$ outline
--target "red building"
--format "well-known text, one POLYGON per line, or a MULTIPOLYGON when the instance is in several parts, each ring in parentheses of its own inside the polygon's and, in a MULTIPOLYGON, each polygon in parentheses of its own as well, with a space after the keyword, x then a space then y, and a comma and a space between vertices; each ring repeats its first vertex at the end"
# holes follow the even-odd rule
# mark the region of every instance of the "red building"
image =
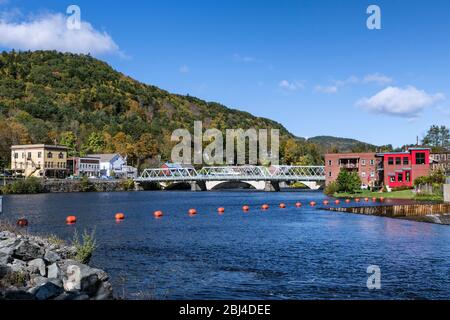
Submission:
POLYGON ((427 176, 431 173, 430 160, 430 149, 426 148, 411 148, 407 151, 403 152, 379 153, 354 153, 332 154, 325 154, 326 185, 336 180, 341 170, 353 171, 359 175, 363 186, 388 186, 392 188, 403 187, 412 187, 415 179, 421 176, 427 176))
POLYGON ((382 167, 380 171, 380 180, 382 180, 384 185, 392 188, 403 187, 412 187, 415 179, 421 176, 427 176, 431 173, 430 162, 430 148, 411 148, 405 152, 394 152, 377 154, 377 157, 382 157, 382 167))

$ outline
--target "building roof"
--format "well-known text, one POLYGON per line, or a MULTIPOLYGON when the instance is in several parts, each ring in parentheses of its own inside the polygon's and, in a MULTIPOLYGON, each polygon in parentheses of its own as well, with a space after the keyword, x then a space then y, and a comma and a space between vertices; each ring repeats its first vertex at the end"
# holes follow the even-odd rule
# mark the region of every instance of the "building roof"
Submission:
POLYGON ((117 156, 121 157, 121 155, 117 153, 113 153, 115 154, 89 154, 88 157, 91 157, 100 158, 100 161, 103 162, 110 162, 113 158, 117 156))
POLYGON ((26 145, 12 145, 11 148, 12 150, 21 149, 43 149, 41 148, 48 149, 57 149, 62 151, 66 151, 69 149, 65 146, 57 145, 39 144, 28 144, 26 145))

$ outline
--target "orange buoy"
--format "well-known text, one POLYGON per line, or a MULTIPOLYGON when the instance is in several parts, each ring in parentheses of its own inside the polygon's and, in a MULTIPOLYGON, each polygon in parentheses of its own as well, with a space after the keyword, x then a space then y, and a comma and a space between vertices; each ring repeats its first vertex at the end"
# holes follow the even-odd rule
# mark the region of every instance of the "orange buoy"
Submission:
POLYGON ((352 201, 350 199, 346 199, 345 201, 346 203, 350 203, 352 201))
POLYGON ((324 200, 323 203, 323 204, 327 206, 328 204, 329 206, 329 201, 328 200, 324 200))
POLYGON ((267 204, 263 204, 261 208, 263 209, 261 210, 268 210, 269 209, 269 205, 267 204))
POLYGON ((191 210, 190 208, 188 212, 189 214, 190 215, 196 215, 197 213, 196 209, 191 208, 191 210))
POLYGON ((376 196, 375 198, 374 196, 372 199, 373 202, 376 202, 377 200, 376 196))
POLYGON ((217 211, 220 213, 224 213, 225 211, 226 210, 222 207, 219 207, 217 211))
POLYGON ((28 225, 28 220, 24 218, 22 218, 17 221, 17 225, 20 227, 27 227, 28 225))
POLYGON ((242 210, 246 212, 249 211, 250 207, 249 209, 249 206, 245 205, 242 207, 242 210))
POLYGON ((356 202, 360 202, 360 198, 356 198, 355 201, 356 202))
POLYGON ((283 209, 286 208, 286 204, 282 203, 280 203, 279 207, 283 209))
POLYGON ((379 199, 382 203, 385 199, 384 197, 380 197, 379 199))
POLYGON ((365 199, 364 197, 364 201, 368 202, 369 200, 370 199, 366 197, 365 199))
POLYGON ((303 205, 302 204, 301 202, 297 202, 296 205, 297 208, 299 208, 303 205))
POLYGON ((118 220, 123 220, 125 219, 125 215, 122 213, 118 213, 115 215, 115 219, 118 220))
POLYGON ((340 200, 338 198, 336 201, 335 199, 335 204, 338 204, 336 205, 340 204, 340 200))
POLYGON ((315 201, 311 201, 310 204, 311 207, 313 207, 317 204, 316 203, 315 201))
POLYGON ((154 214, 155 217, 158 218, 162 217, 163 216, 163 212, 161 211, 155 211, 154 214))
POLYGON ((77 221, 77 217, 75 216, 68 216, 66 219, 66 223, 69 224, 75 224, 77 221))

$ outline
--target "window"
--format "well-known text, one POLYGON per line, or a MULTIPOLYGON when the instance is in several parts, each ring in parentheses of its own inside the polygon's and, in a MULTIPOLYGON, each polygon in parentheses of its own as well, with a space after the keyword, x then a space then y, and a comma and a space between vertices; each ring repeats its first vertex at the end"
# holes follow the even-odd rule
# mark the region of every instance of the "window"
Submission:
POLYGON ((391 176, 390 178, 390 182, 395 182, 395 176, 391 176))
POLYGON ((404 157, 403 160, 403 165, 409 165, 409 161, 408 157, 404 157))
POLYGON ((375 176, 375 172, 371 172, 370 175, 373 179, 375 176))
POLYGON ((434 157, 435 160, 438 161, 440 160, 440 155, 439 154, 435 154, 434 157))
POLYGON ((405 180, 406 182, 410 182, 410 172, 408 171, 406 172, 405 173, 405 180))
POLYGON ((48 158, 52 158, 53 156, 52 152, 48 152, 47 156, 48 158))
POLYGON ((375 164, 375 160, 371 159, 373 160, 370 160, 370 165, 374 165, 375 164))
POLYGON ((425 153, 421 152, 420 153, 416 153, 416 164, 418 165, 422 165, 426 163, 425 158, 425 153))
POLYGON ((31 152, 28 152, 27 157, 27 159, 31 159, 31 152))
POLYGON ((400 157, 396 157, 396 165, 401 165, 401 158, 400 157))
POLYGON ((22 152, 22 159, 26 158, 25 157, 25 152, 22 152))
POLYGON ((332 177, 332 172, 330 171, 328 175, 330 176, 328 177, 332 177))
POLYGON ((361 175, 362 177, 366 177, 366 172, 362 172, 361 175))
POLYGON ((366 161, 367 160, 363 159, 362 158, 361 163, 364 167, 366 165, 366 161))
POLYGON ((331 166, 332 164, 332 160, 328 160, 328 165, 331 166))
POLYGON ((388 160, 388 165, 393 165, 394 163, 394 158, 393 157, 389 157, 388 160))
POLYGON ((19 156, 18 153, 15 153, 14 156, 15 159, 18 159, 19 156))
POLYGON ((42 152, 38 152, 38 158, 41 158, 42 156, 42 152))
POLYGON ((64 159, 64 155, 61 151, 61 153, 59 153, 59 159, 64 159))
POLYGON ((398 176, 398 182, 403 182, 403 173, 399 173, 398 176))

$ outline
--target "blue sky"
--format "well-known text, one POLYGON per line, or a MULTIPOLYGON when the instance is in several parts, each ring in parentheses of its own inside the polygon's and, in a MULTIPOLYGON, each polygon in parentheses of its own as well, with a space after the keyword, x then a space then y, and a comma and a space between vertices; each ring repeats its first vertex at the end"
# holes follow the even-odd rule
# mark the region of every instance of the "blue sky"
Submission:
POLYGON ((274 1, 243 0, 127 1, 0 0, 0 49, 59 49, 63 51, 83 52, 87 50, 97 57, 108 62, 116 69, 140 81, 158 86, 174 93, 188 94, 276 120, 297 136, 307 137, 329 135, 354 138, 376 144, 392 144, 396 146, 415 142, 417 135, 422 136, 431 124, 450 125, 450 42, 449 1, 352 0, 342 1, 274 1), (78 34, 66 33, 58 29, 67 16, 66 9, 71 3, 81 7, 82 30, 78 34), (369 30, 366 26, 367 6, 377 4, 381 10, 382 30, 369 30))

